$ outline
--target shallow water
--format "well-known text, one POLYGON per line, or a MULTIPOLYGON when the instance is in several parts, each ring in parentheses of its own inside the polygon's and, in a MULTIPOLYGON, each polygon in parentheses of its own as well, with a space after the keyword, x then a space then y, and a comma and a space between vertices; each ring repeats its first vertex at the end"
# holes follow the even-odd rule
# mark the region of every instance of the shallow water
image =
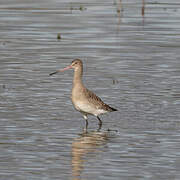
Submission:
POLYGON ((26 1, 22 0, 2 0, 0 10, 0 98, 0 179, 7 180, 41 179, 46 180, 53 179, 93 180, 111 180, 168 179, 179 179, 180 153, 180 55, 179 47, 180 43, 180 4, 178 0, 168 0, 146 1, 136 0, 116 1, 102 0, 98 2, 94 0, 66 1, 53 0, 49 1, 41 0, 26 1), (118 109, 120 111, 101 116, 103 126, 101 131, 97 132, 97 120, 93 117, 89 117, 89 126, 88 133, 83 132, 85 123, 81 115, 73 109, 70 99, 73 72, 69 70, 49 78, 49 73, 68 65, 75 58, 81 58, 84 62, 84 83, 108 104, 118 109), (59 32, 62 39, 56 39, 59 32))

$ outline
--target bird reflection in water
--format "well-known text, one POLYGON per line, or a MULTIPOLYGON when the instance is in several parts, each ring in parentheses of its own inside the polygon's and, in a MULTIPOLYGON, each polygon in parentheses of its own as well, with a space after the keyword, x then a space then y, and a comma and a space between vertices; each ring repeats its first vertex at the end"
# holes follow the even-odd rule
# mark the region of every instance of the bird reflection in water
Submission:
POLYGON ((97 132, 92 131, 94 132, 86 132, 82 134, 81 135, 78 139, 77 137, 72 144, 72 172, 73 180, 79 180, 81 179, 81 175, 83 171, 84 167, 84 163, 88 161, 88 159, 91 159, 92 161, 92 152, 94 155, 94 160, 96 155, 96 154, 102 152, 102 151, 100 148, 104 146, 108 141, 108 132, 97 132), (89 156, 87 155, 91 153, 91 155, 89 156))

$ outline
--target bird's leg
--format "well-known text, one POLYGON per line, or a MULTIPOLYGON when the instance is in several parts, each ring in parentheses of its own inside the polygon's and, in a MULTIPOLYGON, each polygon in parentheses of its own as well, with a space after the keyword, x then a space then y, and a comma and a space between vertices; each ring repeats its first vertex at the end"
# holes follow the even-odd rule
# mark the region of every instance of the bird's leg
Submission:
POLYGON ((97 118, 99 121, 99 125, 98 132, 100 130, 102 126, 102 122, 100 118, 97 116, 97 118))
POLYGON ((88 127, 88 120, 86 118, 86 130, 88 127))
POLYGON ((86 121, 86 126, 85 130, 87 130, 88 126, 88 120, 87 115, 83 115, 83 116, 86 121))

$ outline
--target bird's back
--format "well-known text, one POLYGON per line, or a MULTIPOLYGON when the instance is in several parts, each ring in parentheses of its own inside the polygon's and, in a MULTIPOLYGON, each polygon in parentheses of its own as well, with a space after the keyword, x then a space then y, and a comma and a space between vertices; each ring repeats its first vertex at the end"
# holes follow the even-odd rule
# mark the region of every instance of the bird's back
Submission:
POLYGON ((117 111, 117 110, 104 103, 96 94, 86 88, 84 89, 84 93, 89 102, 90 103, 94 104, 98 109, 102 109, 106 111, 111 111, 109 112, 113 111, 117 111))

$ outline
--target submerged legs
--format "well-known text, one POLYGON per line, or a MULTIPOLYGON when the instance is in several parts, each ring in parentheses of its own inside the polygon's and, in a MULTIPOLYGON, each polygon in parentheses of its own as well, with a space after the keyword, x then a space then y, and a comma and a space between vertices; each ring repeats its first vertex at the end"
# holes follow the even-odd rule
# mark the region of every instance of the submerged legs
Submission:
MULTIPOLYGON (((85 130, 87 130, 88 126, 88 118, 86 114, 83 115, 83 116, 86 121, 86 125, 85 130)), ((98 117, 100 116, 96 116, 99 121, 99 122, 98 126, 99 124, 98 131, 100 130, 102 126, 102 122, 100 118, 98 117)))
POLYGON ((97 118, 99 121, 99 126, 98 130, 100 130, 102 126, 102 122, 100 118, 97 116, 97 118))

